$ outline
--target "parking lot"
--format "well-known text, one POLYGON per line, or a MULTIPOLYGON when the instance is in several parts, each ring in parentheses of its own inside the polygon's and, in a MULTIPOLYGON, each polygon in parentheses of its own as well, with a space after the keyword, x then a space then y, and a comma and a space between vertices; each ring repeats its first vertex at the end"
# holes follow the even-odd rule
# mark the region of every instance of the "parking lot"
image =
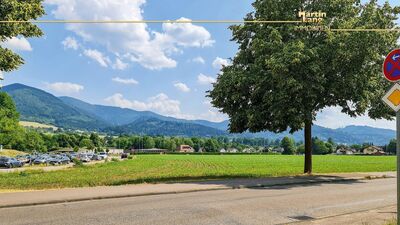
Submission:
POLYGON ((77 164, 84 164, 88 165, 100 163, 103 163, 114 158, 122 158, 119 156, 110 156, 105 152, 98 153, 70 153, 48 154, 35 154, 19 155, 15 157, 10 157, 0 156, 0 173, 15 172, 23 171, 28 170, 40 170, 49 171, 60 170, 72 167, 77 164))

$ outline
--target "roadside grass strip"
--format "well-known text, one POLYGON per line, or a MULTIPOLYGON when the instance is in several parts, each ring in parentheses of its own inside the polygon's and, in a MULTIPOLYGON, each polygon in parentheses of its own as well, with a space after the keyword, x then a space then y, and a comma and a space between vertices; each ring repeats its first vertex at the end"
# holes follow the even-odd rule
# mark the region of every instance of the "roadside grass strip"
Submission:
MULTIPOLYGON (((69 168, 64 170, 54 171, 29 170, 22 172, 0 174, 0 189, 7 190, 37 190, 76 187, 106 186, 145 183, 154 183, 180 181, 214 179, 237 178, 253 178, 302 175, 304 156, 264 155, 138 155, 134 159, 117 162, 110 161, 106 163, 69 168)), ((325 156, 314 156, 314 173, 336 173, 359 172, 383 172, 396 170, 396 158, 392 156, 342 156, 329 155, 325 156)))

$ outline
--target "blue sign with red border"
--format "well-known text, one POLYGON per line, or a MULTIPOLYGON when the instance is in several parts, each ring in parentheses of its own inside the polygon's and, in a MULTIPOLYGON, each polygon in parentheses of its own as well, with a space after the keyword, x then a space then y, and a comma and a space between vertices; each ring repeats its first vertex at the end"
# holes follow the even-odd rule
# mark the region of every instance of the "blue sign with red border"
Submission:
POLYGON ((398 82, 396 81, 400 80, 400 49, 395 49, 397 50, 393 50, 386 58, 383 65, 383 72, 386 79, 392 82, 398 82))

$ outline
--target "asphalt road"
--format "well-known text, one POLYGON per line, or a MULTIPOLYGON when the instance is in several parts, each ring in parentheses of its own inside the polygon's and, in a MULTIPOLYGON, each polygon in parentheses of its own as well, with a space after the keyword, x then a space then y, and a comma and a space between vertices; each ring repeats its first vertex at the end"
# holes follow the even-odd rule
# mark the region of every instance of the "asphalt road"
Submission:
POLYGON ((257 189, 245 189, 210 191, 181 194, 175 194, 89 201, 49 205, 0 209, 0 224, 52 224, 141 224, 161 225, 170 224, 270 224, 281 224, 313 218, 321 218, 379 208, 394 205, 396 200, 395 178, 364 181, 337 183, 316 184, 304 186, 286 186, 257 189))

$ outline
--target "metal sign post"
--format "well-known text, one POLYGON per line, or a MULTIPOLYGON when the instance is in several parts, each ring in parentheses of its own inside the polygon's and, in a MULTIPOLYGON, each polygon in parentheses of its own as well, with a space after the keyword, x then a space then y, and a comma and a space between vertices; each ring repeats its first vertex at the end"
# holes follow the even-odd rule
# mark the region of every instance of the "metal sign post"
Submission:
POLYGON ((397 224, 400 225, 400 184, 400 111, 397 111, 396 114, 396 146, 397 164, 397 224))
MULTIPOLYGON (((393 86, 386 94, 382 99, 384 102, 396 112, 396 144, 397 166, 397 224, 400 225, 400 87, 399 83, 395 83, 393 86)), ((395 49, 387 56, 383 64, 383 73, 385 77, 388 81, 395 82, 400 81, 400 49, 395 49)))

